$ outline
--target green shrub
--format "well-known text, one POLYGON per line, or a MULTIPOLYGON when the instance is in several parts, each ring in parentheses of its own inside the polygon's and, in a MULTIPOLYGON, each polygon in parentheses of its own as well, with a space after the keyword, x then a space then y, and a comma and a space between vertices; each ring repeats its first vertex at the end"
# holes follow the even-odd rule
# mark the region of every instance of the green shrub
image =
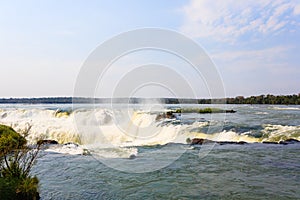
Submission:
POLYGON ((37 157, 40 147, 40 145, 33 149, 28 147, 26 144, 27 142, 25 137, 30 129, 30 127, 23 134, 23 136, 18 133, 10 127, 4 125, 0 125, 0 200, 11 199, 20 199, 24 200, 31 199, 39 199, 38 186, 38 179, 29 175, 31 169, 37 157))
POLYGON ((16 149, 19 149, 25 146, 26 144, 26 139, 10 127, 4 125, 0 125, 0 156, 6 155, 7 154, 16 149))
POLYGON ((6 178, 0 177, 0 199, 3 200, 32 200, 39 199, 38 187, 38 179, 35 177, 28 177, 24 179, 14 178, 6 178))

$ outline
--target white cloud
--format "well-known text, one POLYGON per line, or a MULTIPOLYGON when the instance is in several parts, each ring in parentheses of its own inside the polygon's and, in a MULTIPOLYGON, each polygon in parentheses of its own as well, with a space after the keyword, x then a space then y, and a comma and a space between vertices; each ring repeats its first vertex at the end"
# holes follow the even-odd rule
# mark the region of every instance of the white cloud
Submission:
POLYGON ((256 50, 240 51, 229 51, 221 53, 213 54, 212 57, 215 58, 221 59, 225 61, 234 61, 232 60, 247 58, 251 59, 255 58, 256 59, 258 58, 263 59, 267 59, 270 57, 274 57, 274 55, 284 55, 281 53, 283 53, 290 49, 289 47, 285 46, 278 46, 276 47, 263 49, 259 50, 255 49, 256 50))
POLYGON ((300 70, 298 64, 289 62, 288 58, 290 53, 295 50, 289 46, 276 46, 276 47, 252 50, 237 51, 239 50, 232 51, 228 51, 211 55, 221 73, 228 94, 232 96, 253 94, 264 93, 276 93, 279 91, 286 93, 292 93, 297 90, 297 86, 299 85, 299 74, 300 70))
POLYGON ((226 69, 232 72, 239 72, 256 71, 260 71, 262 68, 270 72, 281 72, 287 70, 288 64, 286 58, 288 56, 288 52, 292 48, 288 46, 278 46, 276 47, 261 49, 238 51, 228 51, 220 53, 216 53, 211 55, 212 59, 214 59, 217 64, 218 62, 220 68, 226 67, 226 69))
POLYGON ((296 18, 296 15, 300 15, 300 4, 298 4, 293 0, 266 0, 252 1, 220 0, 216 0, 213 2, 209 0, 191 0, 190 3, 182 8, 185 18, 184 24, 181 28, 182 32, 196 38, 203 37, 213 37, 213 39, 226 42, 230 41, 233 42, 237 40, 246 33, 257 33, 265 35, 274 34, 282 30, 289 25, 298 25, 296 18))
POLYGON ((294 15, 300 15, 300 4, 299 4, 295 6, 294 9, 294 15))

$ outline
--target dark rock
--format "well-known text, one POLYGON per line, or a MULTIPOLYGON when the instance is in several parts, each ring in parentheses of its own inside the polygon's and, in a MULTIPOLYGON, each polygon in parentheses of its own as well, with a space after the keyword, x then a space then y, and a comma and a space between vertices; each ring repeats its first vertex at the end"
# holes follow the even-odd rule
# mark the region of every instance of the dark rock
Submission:
POLYGON ((240 145, 247 144, 247 142, 243 141, 236 142, 234 141, 223 141, 219 142, 216 142, 221 145, 230 144, 236 144, 240 145))
POLYGON ((69 142, 64 144, 65 145, 67 145, 76 147, 80 146, 77 144, 72 142, 69 142))
POLYGON ((204 141, 204 139, 199 138, 196 138, 192 139, 190 143, 192 144, 190 145, 201 144, 202 145, 204 141))
POLYGON ((287 145, 289 144, 284 141, 280 141, 278 144, 287 145))
POLYGON ((132 154, 129 156, 129 159, 135 159, 136 157, 136 155, 132 154))
POLYGON ((172 119, 177 117, 171 112, 166 112, 166 113, 165 117, 169 119, 172 119))
POLYGON ((236 111, 234 110, 227 110, 224 112, 229 113, 236 113, 236 111))
POLYGON ((157 121, 163 119, 173 119, 177 117, 172 113, 174 112, 167 112, 165 113, 164 113, 157 115, 156 119, 157 121))
POLYGON ((58 142, 54 140, 40 140, 36 143, 39 145, 54 145, 58 144, 58 142))
POLYGON ((279 144, 287 145, 288 144, 292 144, 299 143, 300 141, 295 139, 288 139, 284 141, 280 141, 279 144))
POLYGON ((278 144, 278 142, 274 142, 264 141, 261 143, 266 144, 278 144))
POLYGON ((284 141, 286 142, 295 143, 299 143, 300 141, 295 139, 288 139, 284 141))
POLYGON ((194 138, 193 140, 192 138, 191 145, 201 145, 205 143, 214 143, 214 141, 201 138, 194 138))
POLYGON ((207 143, 216 143, 221 145, 230 144, 236 144, 240 145, 247 144, 247 142, 243 141, 236 142, 234 141, 215 141, 199 138, 195 138, 191 140, 190 144, 193 145, 201 145, 207 143))

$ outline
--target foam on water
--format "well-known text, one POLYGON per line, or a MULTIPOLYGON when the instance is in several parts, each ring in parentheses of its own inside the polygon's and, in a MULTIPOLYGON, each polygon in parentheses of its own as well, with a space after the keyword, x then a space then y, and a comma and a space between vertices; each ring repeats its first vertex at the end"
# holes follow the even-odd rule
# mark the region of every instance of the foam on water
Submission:
POLYGON ((263 125, 264 129, 262 131, 262 136, 261 141, 265 141, 276 142, 283 141, 289 139, 293 139, 300 140, 300 126, 292 126, 276 125, 267 124, 263 125))
POLYGON ((107 148, 91 147, 91 153, 92 153, 94 157, 99 158, 130 158, 137 157, 138 155, 138 149, 133 147, 125 148, 120 148, 122 147, 116 148, 107 148))
POLYGON ((201 138, 214 141, 223 142, 221 141, 234 142, 240 142, 242 141, 250 143, 260 142, 260 139, 247 135, 247 133, 241 134, 237 133, 233 131, 223 131, 219 133, 210 134, 200 133, 192 133, 188 135, 195 137, 193 138, 201 138))
POLYGON ((282 107, 272 106, 274 107, 269 107, 269 109, 276 110, 300 110, 300 108, 298 107, 282 107))
POLYGON ((268 115, 270 113, 266 112, 255 112, 255 114, 260 115, 268 115))
POLYGON ((14 109, 12 110, 2 111, 0 114, 1 118, 0 119, 0 123, 13 127, 16 131, 21 132, 25 130, 28 126, 32 126, 29 133, 28 138, 29 143, 33 144, 34 143, 41 139, 46 139, 55 140, 62 144, 69 142, 74 142, 78 143, 79 139, 78 135, 74 126, 72 118, 68 116, 60 117, 62 116, 56 116, 56 111, 52 110, 34 109, 14 109))
POLYGON ((111 110, 103 108, 89 109, 78 109, 72 112, 46 109, 29 108, 27 109, 0 109, 0 124, 11 126, 17 131, 22 132, 30 125, 32 127, 27 138, 32 145, 41 139, 55 140, 62 144, 69 142, 80 144, 82 146, 76 147, 61 146, 47 150, 63 153, 77 154, 87 148, 93 147, 93 151, 98 151, 101 156, 103 151, 104 153, 113 149, 111 157, 123 155, 115 152, 124 152, 125 158, 132 154, 138 154, 131 149, 128 153, 128 149, 135 146, 164 145, 170 143, 181 143, 185 144, 188 138, 204 138, 216 141, 236 141, 234 142, 244 141, 250 143, 268 141, 277 142, 289 139, 295 139, 300 140, 300 126, 290 126, 265 124, 260 132, 261 136, 251 136, 251 131, 242 133, 238 133, 232 130, 223 131, 223 130, 210 134, 206 133, 200 128, 219 125, 213 121, 196 121, 192 123, 185 123, 177 119, 165 119, 158 121, 156 120, 157 114, 138 110, 130 113, 128 120, 121 121, 125 117, 123 110, 111 110))
POLYGON ((66 144, 64 145, 52 145, 48 147, 45 151, 50 152, 66 154, 75 155, 79 155, 84 154, 86 150, 81 146, 80 145, 70 144, 66 144))

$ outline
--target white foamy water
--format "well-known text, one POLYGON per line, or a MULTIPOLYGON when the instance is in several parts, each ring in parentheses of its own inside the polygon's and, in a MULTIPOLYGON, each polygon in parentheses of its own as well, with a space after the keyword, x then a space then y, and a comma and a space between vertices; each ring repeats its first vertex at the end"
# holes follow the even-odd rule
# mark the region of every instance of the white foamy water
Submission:
POLYGON ((278 110, 300 110, 300 108, 298 107, 293 107, 283 106, 285 107, 281 106, 283 107, 274 106, 269 108, 269 109, 278 110))
POLYGON ((76 155, 80 155, 86 152, 87 153, 89 152, 81 146, 80 145, 72 144, 67 144, 63 145, 49 145, 49 147, 44 151, 49 152, 65 154, 76 155))
MULTIPOLYGON (((300 126, 290 125, 280 125, 280 120, 276 121, 279 124, 260 124, 261 130, 257 130, 258 125, 252 128, 251 124, 247 125, 248 119, 255 119, 256 115, 268 120, 268 116, 274 113, 279 116, 282 109, 270 111, 269 108, 259 111, 254 111, 251 116, 247 116, 249 112, 245 107, 241 107, 236 114, 227 115, 226 122, 235 122, 229 118, 239 116, 242 126, 249 126, 246 131, 237 131, 240 125, 237 126, 237 130, 233 129, 227 130, 226 127, 218 127, 222 118, 213 120, 210 119, 211 114, 201 115, 197 116, 202 119, 198 122, 194 114, 183 117, 168 119, 157 119, 158 112, 152 112, 141 110, 130 109, 129 111, 121 108, 115 110, 103 108, 76 109, 73 111, 60 111, 59 109, 33 108, 20 106, 20 108, 4 108, 0 109, 0 124, 4 124, 13 127, 16 131, 21 132, 32 126, 27 137, 29 143, 34 144, 39 140, 43 139, 48 140, 54 140, 61 144, 70 142, 78 144, 80 146, 58 146, 50 148, 47 150, 59 153, 78 154, 83 153, 85 149, 91 149, 103 156, 104 154, 109 157, 127 157, 131 155, 137 155, 137 150, 131 147, 140 146, 163 145, 170 143, 179 143, 186 144, 188 139, 199 138, 203 138, 216 141, 232 141, 237 142, 244 141, 250 143, 268 141, 277 142, 289 139, 300 139, 300 126), (260 133, 258 138, 251 135, 255 131, 260 133), (206 134, 209 128, 211 128, 210 134, 206 134), (242 113, 244 109, 248 113, 242 113), (108 154, 109 150, 112 154, 108 154)), ((256 123, 259 124, 263 120, 258 118, 256 123)), ((295 120, 295 112, 291 111, 293 115, 291 117, 295 120)), ((166 109, 159 112, 165 112, 170 110, 166 109)), ((219 116, 217 113, 213 116, 219 116)))
POLYGON ((28 135, 27 140, 32 144, 36 143, 39 139, 46 139, 55 140, 61 143, 74 142, 78 143, 79 141, 78 134, 74 125, 73 121, 72 116, 68 116, 63 114, 64 113, 57 114, 57 111, 53 110, 39 109, 12 109, 8 110, 0 110, 0 123, 10 126, 19 132, 26 130, 30 126, 32 126, 28 135))
POLYGON ((295 139, 300 140, 300 126, 293 126, 275 125, 267 124, 262 126, 265 128, 262 131, 263 134, 261 142, 262 141, 269 141, 276 142, 286 140, 291 138, 295 139))
MULTIPOLYGON (((0 110, 0 123, 11 126, 17 131, 21 132, 32 126, 27 138, 29 143, 33 144, 42 139, 55 140, 62 144, 69 142, 73 142, 83 145, 97 145, 103 148, 125 146, 135 146, 165 144, 172 142, 185 143, 186 137, 184 134, 185 129, 188 129, 189 125, 174 125, 170 123, 169 124, 161 125, 156 120, 156 114, 152 114, 143 112, 133 112, 129 120, 123 122, 117 121, 114 115, 118 115, 120 111, 113 112, 107 109, 90 109, 86 110, 82 109, 76 110, 70 113, 66 112, 59 112, 54 110, 40 109, 12 109, 8 110, 0 110)), ((195 123, 195 126, 199 127, 199 123, 195 123)), ((202 123, 207 126, 207 121, 202 123)), ((171 122, 172 120, 167 119, 166 121, 171 122)))

